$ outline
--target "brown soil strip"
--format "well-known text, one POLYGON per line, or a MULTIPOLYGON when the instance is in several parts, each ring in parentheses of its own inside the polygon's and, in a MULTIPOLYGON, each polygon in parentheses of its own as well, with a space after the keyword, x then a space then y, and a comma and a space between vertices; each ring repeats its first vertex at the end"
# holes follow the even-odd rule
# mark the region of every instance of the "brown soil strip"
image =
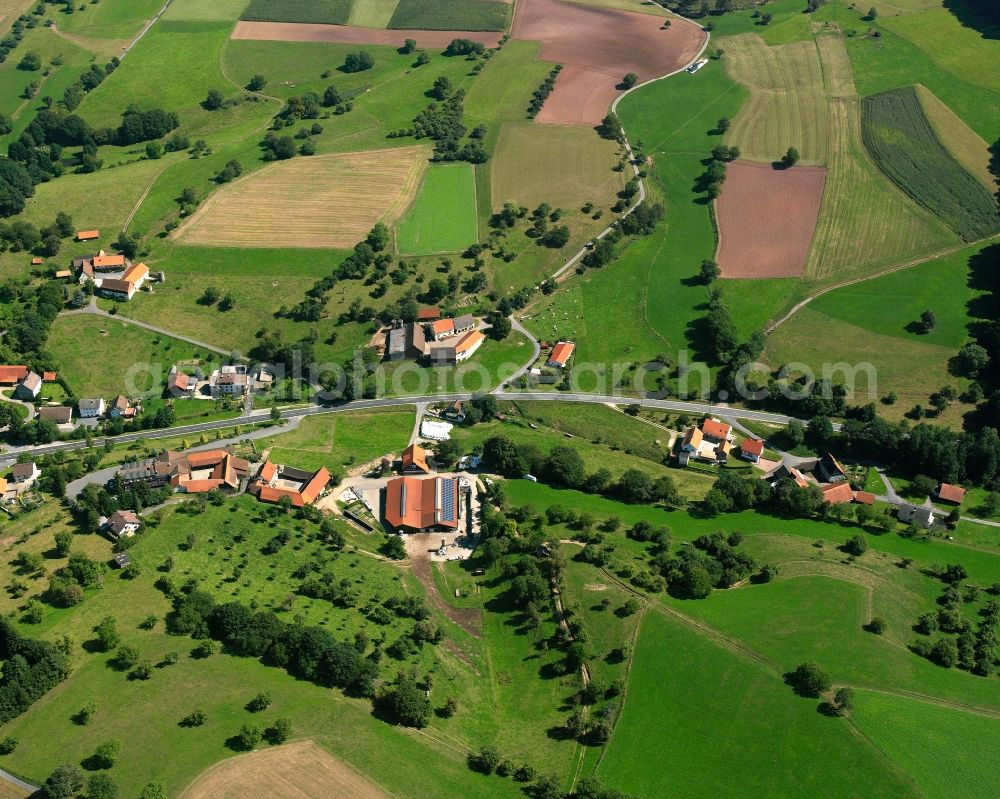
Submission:
POLYGON ((716 258, 725 278, 766 278, 802 276, 819 213, 826 177, 826 169, 821 167, 795 167, 788 169, 775 169, 770 165, 736 161, 729 165, 722 192, 715 206, 721 243, 716 258))
POLYGON ((540 123, 594 125, 601 121, 619 91, 616 87, 628 72, 635 73, 641 82, 661 77, 682 68, 692 61, 701 49, 708 35, 698 25, 676 17, 668 30, 661 30, 662 18, 646 14, 552 0, 518 0, 511 34, 513 39, 542 42, 539 58, 565 66, 537 119, 540 123))

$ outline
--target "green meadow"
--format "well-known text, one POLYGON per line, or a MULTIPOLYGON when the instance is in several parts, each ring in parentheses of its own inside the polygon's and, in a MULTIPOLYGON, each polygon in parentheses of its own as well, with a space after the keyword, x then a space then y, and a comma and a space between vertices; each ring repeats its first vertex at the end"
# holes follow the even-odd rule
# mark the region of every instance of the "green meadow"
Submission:
POLYGON ((674 618, 647 610, 634 657, 623 712, 597 774, 623 790, 647 799, 668 795, 690 797, 710 795, 773 796, 777 785, 782 795, 831 797, 862 796, 920 796, 874 747, 852 733, 845 720, 828 718, 816 713, 816 702, 797 697, 778 675, 720 645, 674 618))
POLYGON ((429 168, 413 206, 397 226, 397 247, 403 255, 426 255, 461 251, 478 240, 474 166, 466 164, 433 166, 429 168))

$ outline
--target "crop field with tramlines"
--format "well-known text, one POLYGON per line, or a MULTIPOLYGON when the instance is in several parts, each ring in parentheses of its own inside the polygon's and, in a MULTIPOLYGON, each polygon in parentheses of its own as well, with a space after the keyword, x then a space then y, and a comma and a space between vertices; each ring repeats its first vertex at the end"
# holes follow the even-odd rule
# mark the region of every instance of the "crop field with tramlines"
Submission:
POLYGON ((901 189, 921 205, 935 213, 967 242, 991 235, 1000 230, 1000 214, 989 191, 954 159, 935 134, 921 106, 916 90, 911 86, 866 97, 862 102, 862 138, 866 148, 881 170, 901 189))

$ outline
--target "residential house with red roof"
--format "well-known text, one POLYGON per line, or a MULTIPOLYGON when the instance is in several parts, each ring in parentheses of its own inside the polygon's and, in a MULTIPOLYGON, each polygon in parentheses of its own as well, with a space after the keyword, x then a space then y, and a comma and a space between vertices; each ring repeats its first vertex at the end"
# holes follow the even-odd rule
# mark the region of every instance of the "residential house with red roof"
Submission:
POLYGON ((546 363, 547 366, 555 368, 565 368, 575 350, 575 343, 568 341, 561 341, 554 346, 546 363))
POLYGON ((261 502, 278 503, 286 496, 293 507, 300 508, 314 503, 322 494, 331 480, 331 475, 325 467, 313 472, 298 469, 266 461, 248 488, 248 493, 254 494, 261 502))

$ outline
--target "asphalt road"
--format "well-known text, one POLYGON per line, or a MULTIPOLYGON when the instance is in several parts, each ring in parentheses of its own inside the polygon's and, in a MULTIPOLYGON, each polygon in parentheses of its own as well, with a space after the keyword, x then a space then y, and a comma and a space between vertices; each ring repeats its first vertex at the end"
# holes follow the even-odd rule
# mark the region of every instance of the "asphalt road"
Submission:
MULTIPOLYGON (((619 396, 568 393, 556 391, 536 392, 496 392, 499 400, 577 402, 596 404, 637 404, 646 407, 698 416, 708 414, 785 425, 795 417, 769 412, 729 408, 728 405, 664 399, 641 399, 619 396)), ((455 401, 472 399, 470 392, 412 397, 392 397, 358 400, 336 404, 319 405, 290 409, 282 412, 280 417, 291 420, 302 417, 370 409, 455 401)), ((261 409, 242 416, 190 425, 131 433, 109 438, 116 444, 170 437, 196 435, 230 427, 237 424, 244 425, 270 420, 270 409, 261 409)), ((0 468, 16 462, 18 455, 25 453, 41 455, 78 450, 86 448, 85 440, 55 442, 40 446, 9 447, 0 458, 0 468)), ((108 439, 95 437, 96 445, 108 439)))

